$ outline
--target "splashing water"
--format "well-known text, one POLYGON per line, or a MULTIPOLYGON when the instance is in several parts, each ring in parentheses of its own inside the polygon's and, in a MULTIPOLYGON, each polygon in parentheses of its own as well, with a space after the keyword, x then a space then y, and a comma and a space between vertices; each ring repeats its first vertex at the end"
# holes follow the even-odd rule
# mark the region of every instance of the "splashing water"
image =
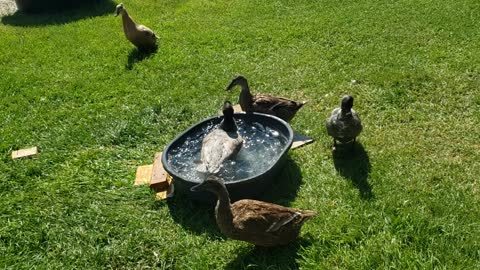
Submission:
MULTIPOLYGON (((277 161, 288 141, 280 132, 268 126, 265 126, 257 122, 248 123, 240 119, 236 121, 239 133, 244 139, 243 146, 234 160, 227 160, 223 163, 220 171, 218 175, 223 178, 225 182, 246 178, 260 174, 264 172, 277 161)), ((181 178, 195 182, 200 182, 205 178, 205 174, 196 170, 197 166, 201 163, 200 158, 202 143, 203 138, 214 129, 219 127, 217 125, 209 124, 190 136, 180 145, 170 150, 167 157, 169 165, 181 178)))

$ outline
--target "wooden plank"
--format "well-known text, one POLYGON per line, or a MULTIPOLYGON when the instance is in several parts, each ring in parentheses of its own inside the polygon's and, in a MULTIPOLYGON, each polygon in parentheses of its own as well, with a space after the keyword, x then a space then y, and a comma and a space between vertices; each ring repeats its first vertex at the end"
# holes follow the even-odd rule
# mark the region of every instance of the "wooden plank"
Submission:
POLYGON ((162 152, 155 153, 154 163, 153 164, 138 166, 136 173, 136 178, 134 184, 135 186, 144 185, 148 184, 156 193, 155 198, 157 200, 164 200, 173 196, 174 192, 173 178, 164 170, 161 160, 162 152))
POLYGON ((174 194, 174 189, 173 178, 169 175, 167 173, 167 181, 169 186, 168 187, 166 190, 159 192, 156 193, 155 199, 158 200, 164 200, 173 196, 174 194))
POLYGON ((314 142, 314 139, 303 135, 299 133, 295 132, 294 131, 294 136, 292 145, 291 149, 295 149, 311 143, 314 142))
POLYGON ((169 184, 167 180, 167 173, 164 169, 161 161, 162 153, 163 152, 159 152, 155 154, 155 155, 150 182, 150 187, 156 191, 158 192, 167 190, 169 186, 169 184))
POLYGON ((17 150, 12 152, 12 159, 14 159, 26 157, 33 156, 37 154, 38 153, 38 149, 35 145, 35 147, 23 149, 17 150))
POLYGON ((148 164, 150 165, 145 165, 137 167, 136 176, 134 184, 134 186, 145 185, 150 184, 153 168, 153 164, 148 164))

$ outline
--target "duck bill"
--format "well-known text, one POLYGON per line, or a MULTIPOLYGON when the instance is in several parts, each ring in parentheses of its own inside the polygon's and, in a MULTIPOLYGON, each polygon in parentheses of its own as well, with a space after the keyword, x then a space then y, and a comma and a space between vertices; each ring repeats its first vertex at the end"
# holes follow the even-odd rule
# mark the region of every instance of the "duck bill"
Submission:
POLYGON ((119 10, 116 10, 116 13, 115 11, 114 15, 116 18, 119 14, 120 13, 119 10))
POLYGON ((229 91, 230 90, 236 85, 235 81, 232 81, 225 89, 225 91, 229 91))

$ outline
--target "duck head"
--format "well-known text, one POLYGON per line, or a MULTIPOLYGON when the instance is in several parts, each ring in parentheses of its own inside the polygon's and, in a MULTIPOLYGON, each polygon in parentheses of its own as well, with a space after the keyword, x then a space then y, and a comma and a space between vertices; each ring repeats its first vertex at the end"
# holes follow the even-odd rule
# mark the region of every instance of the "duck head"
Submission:
POLYGON ((236 125, 233 117, 234 113, 234 110, 231 103, 229 101, 225 101, 222 110, 224 117, 220 125, 220 127, 224 130, 228 132, 234 131, 238 130, 236 125))
POLYGON ((204 181, 199 184, 192 187, 189 189, 193 192, 204 191, 208 191, 218 195, 219 194, 220 194, 226 190, 225 183, 224 185, 223 180, 214 175, 209 175, 204 181))
POLYGON ((227 91, 231 90, 234 86, 239 85, 243 88, 248 88, 248 83, 246 78, 240 75, 233 79, 230 84, 229 84, 225 90, 227 91))
POLYGON ((354 101, 353 97, 349 95, 345 95, 342 99, 341 103, 341 107, 342 111, 343 112, 347 113, 350 112, 353 106, 353 101, 354 101))
POLYGON ((117 16, 125 10, 123 4, 124 3, 121 3, 116 6, 116 10, 114 14, 114 16, 117 16))

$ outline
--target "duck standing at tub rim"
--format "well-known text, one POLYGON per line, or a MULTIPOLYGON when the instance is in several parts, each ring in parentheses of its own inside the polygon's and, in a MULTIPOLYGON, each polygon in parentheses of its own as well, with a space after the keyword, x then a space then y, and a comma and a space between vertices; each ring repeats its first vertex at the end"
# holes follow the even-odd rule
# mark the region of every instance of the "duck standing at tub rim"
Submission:
POLYGON ((261 94, 252 95, 250 91, 248 83, 246 78, 242 76, 238 76, 232 80, 225 90, 227 91, 232 89, 234 86, 239 85, 241 89, 239 100, 240 105, 243 111, 248 112, 257 112, 269 114, 276 116, 288 122, 292 119, 300 108, 306 103, 305 101, 301 102, 294 101, 286 98, 269 95, 261 94))
POLYGON ((202 141, 201 156, 201 164, 197 167, 197 171, 205 173, 210 173, 215 174, 219 173, 225 160, 234 159, 241 148, 243 144, 243 139, 238 132, 237 126, 233 117, 234 113, 233 107, 229 101, 225 101, 223 107, 223 119, 218 127, 205 136, 202 141))
POLYGON ((344 143, 355 142, 357 137, 361 132, 363 128, 360 118, 354 110, 352 109, 354 100, 352 96, 346 95, 342 98, 340 107, 335 108, 331 113, 330 117, 326 120, 326 127, 328 134, 333 137, 334 151, 337 145, 337 141, 344 143))
POLYGON ((153 31, 149 28, 143 25, 137 25, 133 19, 129 16, 122 2, 116 6, 116 11, 114 16, 122 15, 123 30, 128 40, 138 48, 138 49, 146 51, 153 51, 157 49, 157 40, 158 38, 153 31))
POLYGON ((223 180, 213 175, 209 175, 203 182, 191 188, 191 191, 208 191, 214 193, 217 197, 217 203, 215 209, 216 222, 220 230, 228 237, 237 240, 245 241, 263 247, 269 247, 285 245, 295 240, 299 234, 304 222, 316 214, 316 211, 295 209, 274 204, 250 199, 243 199, 231 204, 228 192, 223 180))

